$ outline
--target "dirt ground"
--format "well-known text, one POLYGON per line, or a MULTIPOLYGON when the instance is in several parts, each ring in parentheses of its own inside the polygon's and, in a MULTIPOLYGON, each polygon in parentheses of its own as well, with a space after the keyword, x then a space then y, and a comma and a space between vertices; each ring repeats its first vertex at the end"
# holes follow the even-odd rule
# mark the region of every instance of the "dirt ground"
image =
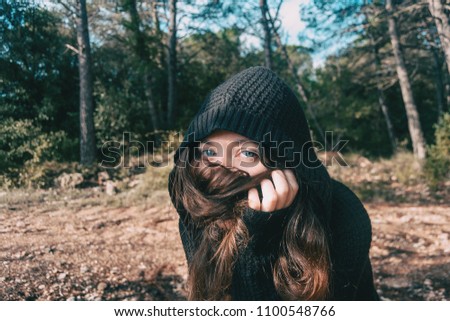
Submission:
MULTIPOLYGON (((158 201, 143 205, 114 206, 89 204, 71 207, 61 202, 50 207, 34 201, 23 203, 5 202, 0 205, 0 300, 185 300, 186 263, 178 232, 177 215, 166 192, 162 191, 152 197, 158 201)), ((441 204, 437 206, 407 204, 395 205, 384 203, 365 203, 373 224, 373 240, 371 254, 377 288, 383 300, 450 300, 450 205, 441 204)))

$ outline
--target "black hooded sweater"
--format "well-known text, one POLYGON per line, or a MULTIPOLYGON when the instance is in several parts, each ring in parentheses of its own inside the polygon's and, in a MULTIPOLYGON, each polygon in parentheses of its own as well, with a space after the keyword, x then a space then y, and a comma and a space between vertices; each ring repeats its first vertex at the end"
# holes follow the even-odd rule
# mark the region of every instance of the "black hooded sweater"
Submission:
MULTIPOLYGON (((276 152, 279 162, 276 167, 294 169, 302 181, 301 187, 307 185, 315 213, 328 233, 332 265, 332 273, 331 300, 380 300, 374 286, 369 252, 371 241, 371 224, 368 214, 358 197, 344 184, 330 177, 325 167, 318 158, 313 148, 307 120, 297 98, 288 85, 269 69, 262 67, 251 67, 233 76, 213 90, 208 96, 190 124, 182 142, 174 156, 175 165, 183 149, 196 144, 215 130, 220 129, 232 131, 260 143, 260 155, 268 151, 270 156, 276 152)), ((285 219, 290 207, 272 212, 257 211, 247 207, 242 217, 249 231, 251 238, 247 246, 239 252, 233 271, 231 294, 233 300, 282 300, 275 290, 272 274, 272 268, 276 258, 276 249, 280 242, 285 219)), ((201 229, 197 227, 185 209, 177 205, 172 192, 172 185, 174 170, 169 175, 168 190, 179 215, 179 230, 188 265, 190 265, 201 235, 201 229)))

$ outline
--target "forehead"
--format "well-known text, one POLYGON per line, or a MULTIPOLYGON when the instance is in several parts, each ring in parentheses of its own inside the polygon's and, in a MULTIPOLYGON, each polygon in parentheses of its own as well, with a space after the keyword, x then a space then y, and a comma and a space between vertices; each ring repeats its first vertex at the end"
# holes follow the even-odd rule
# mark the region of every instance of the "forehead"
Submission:
POLYGON ((202 139, 201 143, 206 144, 204 143, 213 142, 219 143, 240 142, 245 143, 249 144, 249 143, 257 145, 257 142, 254 141, 246 137, 234 132, 225 130, 217 130, 212 133, 203 139, 202 139))

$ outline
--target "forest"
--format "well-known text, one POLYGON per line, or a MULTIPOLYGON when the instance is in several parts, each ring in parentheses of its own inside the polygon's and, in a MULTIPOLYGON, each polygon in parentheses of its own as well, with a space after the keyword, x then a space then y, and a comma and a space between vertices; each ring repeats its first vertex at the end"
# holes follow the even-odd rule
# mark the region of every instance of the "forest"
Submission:
POLYGON ((399 150, 412 151, 417 159, 424 159, 427 151, 433 177, 441 179, 448 165, 448 110, 450 103, 450 56, 448 4, 438 1, 307 1, 297 7, 305 27, 298 36, 300 45, 287 44, 282 20, 279 13, 284 1, 207 1, 199 5, 194 1, 129 1, 2 1, 0 33, 2 37, 0 115, 1 128, 0 161, 1 184, 6 187, 46 184, 32 179, 34 173, 27 173, 25 168, 38 167, 47 162, 77 162, 88 165, 100 159, 105 142, 123 142, 123 133, 128 131, 134 141, 163 140, 171 131, 183 132, 208 92, 231 75, 249 66, 264 65, 274 70, 295 89, 308 117, 314 140, 330 149, 334 147, 327 141, 326 132, 332 132, 334 141, 349 140, 342 152, 357 152, 369 157, 390 157, 399 150), (320 56, 321 64, 315 64, 312 58, 320 56))
MULTIPOLYGON (((174 268, 164 263, 164 254, 149 258, 108 256, 99 245, 92 248, 100 261, 98 270, 85 254, 70 255, 79 244, 97 242, 93 234, 119 239, 118 226, 128 226, 133 232, 125 236, 143 245, 160 243, 138 238, 143 232, 132 230, 140 212, 147 218, 146 228, 172 232, 169 237, 176 238, 175 214, 166 203, 167 174, 170 169, 150 166, 141 159, 143 155, 152 155, 153 159, 168 160, 176 146, 167 143, 178 140, 210 91, 232 75, 248 67, 260 65, 272 69, 294 89, 308 120, 315 145, 321 157, 338 153, 351 165, 349 169, 329 165, 330 173, 347 183, 367 205, 379 235, 374 249, 376 281, 383 299, 449 299, 448 268, 450 172, 450 6, 449 0, 353 0, 337 1, 315 0, 158 0, 2 0, 0 7, 0 210, 7 223, 0 231, 7 236, 12 248, 2 250, 3 257, 17 256, 1 279, 0 299, 72 299, 180 298, 168 284, 183 284, 184 262, 174 268), (42 223, 58 217, 57 224, 71 235, 65 247, 60 248, 55 238, 40 236, 34 241, 23 239, 23 233, 53 228, 42 223), (425 240, 412 248, 418 265, 399 267, 412 257, 393 249, 395 242, 408 248, 419 238, 425 240), (100 164, 109 156, 110 147, 119 147, 123 153, 120 162, 106 168, 100 164), (156 270, 151 276, 127 265, 127 261, 156 270), (92 234, 75 233, 80 227, 74 217, 85 221, 92 234), (421 264, 428 248, 436 261, 421 264), (125 155, 131 155, 130 166, 122 166, 125 155), (419 236, 410 234, 428 224, 419 236), (412 229, 402 226, 406 216, 412 229), (108 267, 116 267, 116 272, 107 271, 108 267), (395 213, 388 219, 382 214, 395 213)), ((182 262, 181 247, 167 248, 182 262)), ((115 253, 125 250, 116 244, 115 253)))

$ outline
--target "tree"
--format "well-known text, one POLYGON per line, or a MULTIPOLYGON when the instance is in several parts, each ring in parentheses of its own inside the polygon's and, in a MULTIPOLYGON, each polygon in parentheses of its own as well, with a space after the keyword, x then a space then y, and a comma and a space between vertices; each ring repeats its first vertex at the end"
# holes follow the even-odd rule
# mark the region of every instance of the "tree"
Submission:
POLYGON ((417 159, 422 160, 426 158, 426 150, 425 141, 422 130, 416 104, 415 103, 411 86, 407 71, 401 50, 396 21, 394 15, 394 8, 391 0, 386 0, 386 10, 388 14, 388 19, 389 33, 396 64, 396 69, 399 80, 408 121, 408 126, 412 141, 414 154, 417 159))
POLYGON ((167 119, 169 128, 173 127, 173 116, 175 108, 176 100, 176 92, 177 70, 177 16, 177 0, 170 0, 169 3, 170 20, 169 29, 168 52, 168 102, 167 119))
POLYGON ((445 8, 441 0, 428 0, 430 13, 434 18, 439 35, 440 41, 441 41, 441 45, 445 55, 447 67, 450 75, 450 25, 448 13, 445 12, 445 8))
POLYGON ((270 15, 267 0, 260 0, 259 3, 260 8, 261 12, 261 25, 263 26, 264 36, 264 47, 265 65, 267 68, 272 69, 272 37, 271 33, 272 33, 269 22, 270 20, 270 15))
MULTIPOLYGON (((365 61, 362 69, 348 67, 353 69, 354 75, 352 78, 358 79, 364 83, 367 87, 371 87, 373 80, 375 80, 376 93, 378 104, 384 117, 387 131, 393 152, 396 150, 396 139, 384 93, 384 89, 381 83, 381 71, 382 65, 379 52, 380 48, 385 42, 382 38, 373 34, 374 30, 379 32, 380 26, 380 20, 375 18, 380 10, 376 8, 376 4, 370 4, 366 2, 356 1, 334 2, 318 0, 306 5, 302 11, 304 18, 307 22, 308 28, 312 27, 320 40, 315 39, 311 39, 315 49, 334 48, 338 42, 344 43, 353 38, 348 46, 349 48, 341 49, 340 55, 352 46, 357 46, 357 50, 351 52, 353 60, 350 64, 360 65, 359 61, 365 61), (372 27, 372 20, 377 21, 376 25, 372 27)), ((384 30, 380 33, 384 34, 384 30)), ((356 109, 356 113, 360 112, 356 109)))
MULTIPOLYGON (((78 118, 78 93, 75 89, 78 81, 78 74, 77 57, 66 53, 65 43, 77 41, 75 35, 68 32, 68 29, 61 27, 61 19, 56 13, 45 10, 38 6, 28 3, 5 1, 0 7, 0 39, 2 39, 0 55, 0 120, 11 117, 16 120, 25 119, 33 119, 45 132, 63 130, 70 134, 77 133, 72 138, 78 138, 79 120, 69 114, 76 114, 78 118)), ((78 151, 73 153, 78 155, 78 151)))
POLYGON ((152 87, 152 81, 153 77, 152 70, 154 66, 153 60, 153 56, 150 51, 148 45, 149 40, 145 32, 141 28, 141 20, 138 12, 136 0, 126 0, 124 3, 124 8, 128 11, 130 18, 130 22, 125 24, 131 32, 132 38, 132 49, 137 59, 136 59, 138 67, 137 71, 142 78, 144 86, 144 90, 148 109, 150 113, 153 130, 161 129, 161 120, 160 115, 155 107, 153 90, 152 87))
MULTIPOLYGON (((423 22, 426 31, 422 33, 425 39, 424 43, 427 50, 431 52, 432 56, 434 70, 434 74, 436 94, 436 99, 438 110, 438 117, 440 117, 446 109, 445 90, 445 85, 444 81, 445 77, 445 72, 442 67, 445 62, 445 52, 444 55, 444 59, 442 59, 440 54, 439 47, 443 47, 439 43, 439 37, 440 36, 436 37, 437 27, 435 23, 424 17, 423 22)), ((450 91, 448 94, 450 95, 450 91)))
POLYGON ((369 40, 369 46, 373 54, 373 64, 375 71, 376 85, 378 97, 378 101, 379 105, 384 117, 393 153, 395 153, 397 149, 397 140, 389 113, 389 108, 385 96, 384 90, 381 81, 380 73, 382 66, 380 55, 380 41, 376 40, 376 35, 374 35, 374 29, 371 25, 369 15, 366 10, 364 10, 365 26, 366 24, 365 31, 367 36, 369 40))
POLYGON ((88 165, 92 164, 96 158, 95 133, 94 127, 93 110, 94 106, 93 91, 92 66, 87 14, 86 0, 77 0, 77 12, 76 19, 79 66, 79 81, 80 87, 79 91, 80 103, 80 160, 81 164, 88 165))

